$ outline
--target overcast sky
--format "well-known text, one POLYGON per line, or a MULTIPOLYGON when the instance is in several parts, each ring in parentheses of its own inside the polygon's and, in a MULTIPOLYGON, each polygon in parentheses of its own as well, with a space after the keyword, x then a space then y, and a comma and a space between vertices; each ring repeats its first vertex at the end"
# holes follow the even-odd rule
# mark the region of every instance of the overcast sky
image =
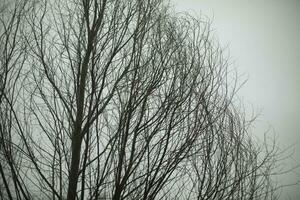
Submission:
MULTIPOLYGON (((255 125, 254 134, 261 135, 269 128, 273 128, 270 134, 275 133, 276 137, 282 148, 290 147, 294 148, 295 152, 293 157, 295 162, 289 160, 287 164, 294 165, 300 162, 300 49, 300 0, 200 0, 171 0, 177 11, 188 11, 198 15, 201 13, 213 20, 212 27, 222 46, 228 46, 234 67, 237 68, 242 80, 249 79, 238 94, 243 100, 248 109, 261 113, 255 125)), ((287 199, 289 194, 291 200, 300 200, 300 185, 283 190, 282 200, 287 199)), ((294 174, 284 177, 289 181, 297 180, 294 177, 300 178, 300 168, 294 174)))

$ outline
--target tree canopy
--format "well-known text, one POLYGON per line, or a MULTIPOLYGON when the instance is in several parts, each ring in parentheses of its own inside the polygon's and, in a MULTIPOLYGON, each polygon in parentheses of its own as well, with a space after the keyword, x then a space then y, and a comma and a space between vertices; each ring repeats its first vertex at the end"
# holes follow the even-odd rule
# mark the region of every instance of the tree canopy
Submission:
POLYGON ((275 145, 256 141, 248 130, 252 120, 246 120, 244 111, 236 105, 237 77, 217 41, 213 36, 209 20, 204 17, 197 18, 187 14, 174 13, 168 4, 161 0, 58 0, 42 1, 25 0, 4 3, 1 9, 0 44, 0 161, 0 199, 89 199, 93 200, 106 199, 197 199, 201 200, 222 199, 277 199, 276 186, 270 177, 275 169, 277 151, 275 145))

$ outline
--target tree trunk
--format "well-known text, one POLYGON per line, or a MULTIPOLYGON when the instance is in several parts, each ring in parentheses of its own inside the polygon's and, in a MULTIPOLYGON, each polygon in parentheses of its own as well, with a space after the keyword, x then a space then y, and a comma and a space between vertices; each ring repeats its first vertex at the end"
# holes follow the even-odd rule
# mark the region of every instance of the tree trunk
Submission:
POLYGON ((76 196, 77 187, 78 179, 78 175, 80 160, 81 147, 82 139, 77 133, 76 135, 74 135, 72 142, 72 150, 71 167, 69 175, 69 183, 68 187, 67 200, 75 200, 76 196))

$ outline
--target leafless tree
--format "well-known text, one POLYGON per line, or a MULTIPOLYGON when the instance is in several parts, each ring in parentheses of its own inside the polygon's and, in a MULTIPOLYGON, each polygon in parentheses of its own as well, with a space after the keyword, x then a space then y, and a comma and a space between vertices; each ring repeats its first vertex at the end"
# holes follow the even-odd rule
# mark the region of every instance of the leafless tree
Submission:
POLYGON ((81 199, 145 199, 276 199, 276 187, 273 183, 271 177, 275 167, 277 151, 275 145, 261 144, 254 140, 248 130, 250 123, 234 103, 237 87, 236 75, 230 71, 229 64, 220 47, 211 34, 210 22, 204 18, 195 18, 186 14, 179 14, 175 16, 169 6, 161 0, 58 0, 30 1, 15 1, 2 16, 1 21, 2 25, 0 42, 1 46, 1 80, 0 117, 1 145, 0 149, 1 194, 2 199, 81 199))
POLYGON ((25 52, 26 46, 22 41, 21 31, 23 28, 22 19, 26 11, 27 1, 18 2, 6 1, 1 1, 0 14, 0 199, 12 199, 15 197, 19 199, 29 199, 29 193, 26 187, 23 186, 24 182, 22 178, 21 165, 23 156, 21 151, 22 147, 18 140, 14 131, 14 121, 13 110, 20 91, 21 75, 24 64, 27 57, 25 52))

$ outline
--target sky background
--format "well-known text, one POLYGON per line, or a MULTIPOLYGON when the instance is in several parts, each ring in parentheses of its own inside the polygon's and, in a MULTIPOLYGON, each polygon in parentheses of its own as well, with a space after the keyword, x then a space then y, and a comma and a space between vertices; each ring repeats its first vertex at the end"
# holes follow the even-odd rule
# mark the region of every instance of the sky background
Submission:
MULTIPOLYGON (((170 0, 176 11, 187 11, 196 15, 202 14, 208 17, 212 20, 212 26, 215 35, 223 47, 227 47, 233 62, 233 67, 237 69, 241 82, 247 79, 246 83, 240 90, 238 94, 242 100, 250 117, 252 110, 256 113, 260 114, 254 125, 253 134, 261 136, 270 128, 269 135, 275 134, 277 141, 282 149, 289 148, 288 153, 294 151, 293 157, 286 161, 286 166, 294 166, 300 163, 300 54, 300 0, 206 0, 170 0)), ((281 200, 289 199, 296 200, 300 200, 300 185, 295 186, 283 189, 281 200)), ((279 183, 292 183, 293 181, 300 180, 300 167, 291 174, 278 178, 279 183)))

